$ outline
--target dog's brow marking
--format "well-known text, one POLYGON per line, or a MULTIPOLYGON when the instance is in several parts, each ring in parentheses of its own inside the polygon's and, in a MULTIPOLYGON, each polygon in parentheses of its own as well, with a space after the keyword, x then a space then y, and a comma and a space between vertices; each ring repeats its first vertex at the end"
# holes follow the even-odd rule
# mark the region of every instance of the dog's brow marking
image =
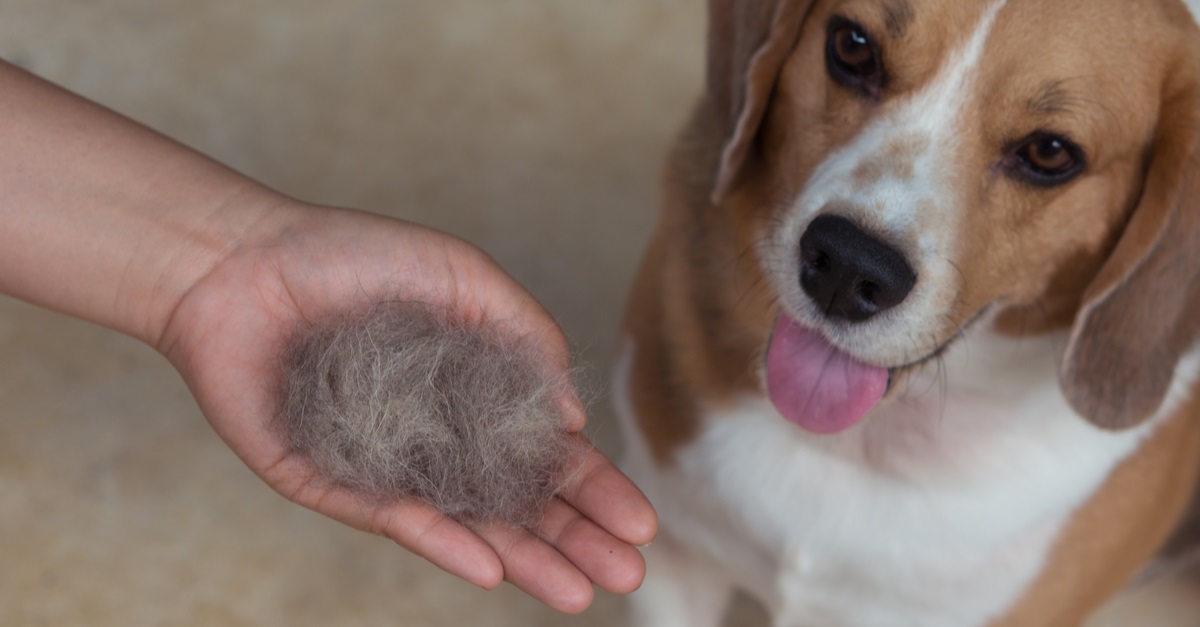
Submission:
POLYGON ((949 227, 953 223, 955 163, 962 133, 959 127, 973 92, 974 80, 982 61, 987 41, 999 12, 1007 4, 1007 0, 995 0, 985 8, 974 31, 963 45, 948 56, 932 81, 890 116, 880 121, 878 127, 886 139, 909 138, 925 148, 911 155, 912 165, 905 170, 914 173, 909 180, 895 180, 873 191, 898 198, 908 197, 908 202, 890 203, 887 214, 880 216, 888 223, 902 229, 917 219, 916 212, 933 212, 940 215, 939 220, 949 227))
MULTIPOLYGON (((906 155, 909 162, 904 169, 889 167, 892 177, 860 191, 858 200, 863 205, 870 204, 865 197, 890 197, 894 202, 884 203, 885 210, 876 212, 877 218, 899 231, 910 229, 920 214, 937 214, 937 220, 946 226, 945 235, 949 236, 954 222, 955 156, 959 150, 960 124, 973 92, 974 80, 983 58, 987 40, 1000 10, 1007 4, 1007 0, 994 0, 984 9, 977 25, 965 43, 948 55, 933 80, 890 115, 881 119, 864 136, 876 138, 861 146, 858 159, 871 159, 871 154, 882 155, 884 146, 898 141, 917 148, 906 155), (909 176, 902 178, 894 175, 901 171, 909 176)), ((943 238, 941 245, 930 242, 936 248, 944 248, 949 242, 943 238)), ((933 251, 927 246, 922 246, 927 255, 933 251)), ((944 253, 931 253, 936 257, 944 253)))
POLYGON ((1065 111, 1071 106, 1072 98, 1063 88, 1064 80, 1053 80, 1042 85, 1037 94, 1028 101, 1027 107, 1030 112, 1037 114, 1048 115, 1065 111))
POLYGON ((997 0, 986 8, 977 27, 965 46, 948 60, 948 65, 941 70, 932 82, 910 102, 903 115, 909 122, 915 122, 920 132, 936 137, 955 134, 954 122, 963 108, 964 100, 970 92, 971 81, 981 61, 987 40, 998 12, 1007 4, 1007 0, 997 0))
POLYGON ((914 21, 915 16, 913 6, 909 0, 899 0, 885 7, 885 26, 888 33, 895 39, 900 39, 904 37, 910 24, 914 21))

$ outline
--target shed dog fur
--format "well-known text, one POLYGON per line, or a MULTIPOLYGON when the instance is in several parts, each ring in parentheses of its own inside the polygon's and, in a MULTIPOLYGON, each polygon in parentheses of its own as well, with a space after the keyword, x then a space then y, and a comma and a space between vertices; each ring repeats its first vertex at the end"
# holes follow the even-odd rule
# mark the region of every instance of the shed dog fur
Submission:
POLYGON ((370 498, 385 500, 420 499, 464 523, 500 521, 535 529, 546 505, 578 465, 587 444, 566 430, 559 399, 570 381, 546 374, 535 348, 498 323, 467 324, 450 312, 417 302, 385 300, 362 311, 350 312, 297 329, 283 360, 276 430, 295 452, 308 458, 323 478, 370 498))

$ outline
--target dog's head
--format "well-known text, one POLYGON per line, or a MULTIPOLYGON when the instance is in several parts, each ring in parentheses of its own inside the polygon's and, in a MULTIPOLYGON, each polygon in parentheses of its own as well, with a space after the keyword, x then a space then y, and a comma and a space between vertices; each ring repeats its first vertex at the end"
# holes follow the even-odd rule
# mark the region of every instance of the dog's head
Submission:
MULTIPOLYGON (((1006 334, 1023 335, 1070 328, 1059 377, 1067 397, 1079 413, 1103 428, 1124 428, 1153 416, 1167 392, 1179 361, 1200 336, 1200 56, 1194 19, 1180 0, 817 0, 712 0, 707 108, 726 130, 712 198, 747 218, 762 266, 784 310, 770 350, 785 361, 806 350, 821 350, 850 385, 882 388, 887 380, 938 356, 966 327, 985 319, 1006 334)), ((808 390, 783 390, 775 404, 823 402, 808 390)), ((818 427, 836 430, 853 421, 846 417, 818 427)))

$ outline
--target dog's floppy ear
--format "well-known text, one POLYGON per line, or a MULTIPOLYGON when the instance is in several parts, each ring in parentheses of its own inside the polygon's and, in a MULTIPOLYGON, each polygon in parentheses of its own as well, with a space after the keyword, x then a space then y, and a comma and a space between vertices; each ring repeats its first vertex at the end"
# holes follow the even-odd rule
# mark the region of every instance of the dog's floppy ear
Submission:
POLYGON ((1138 424, 1157 413, 1169 389, 1181 357, 1195 347, 1200 333, 1200 122, 1200 91, 1196 73, 1189 68, 1172 79, 1176 84, 1164 90, 1164 98, 1141 198, 1113 251, 1085 293, 1062 364, 1061 382, 1067 398, 1078 413, 1104 429, 1124 429, 1138 424))
POLYGON ((780 71, 795 42, 813 0, 709 0, 710 26, 708 44, 707 101, 725 132, 725 141, 712 195, 714 205, 724 199, 736 181, 761 123, 780 71))

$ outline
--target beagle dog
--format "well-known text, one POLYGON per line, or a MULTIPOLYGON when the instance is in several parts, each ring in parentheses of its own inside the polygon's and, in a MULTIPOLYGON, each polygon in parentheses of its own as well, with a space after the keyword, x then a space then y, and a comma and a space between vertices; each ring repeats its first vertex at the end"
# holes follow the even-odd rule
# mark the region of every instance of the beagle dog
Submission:
POLYGON ((667 163, 664 206, 633 290, 615 393, 627 446, 626 468, 659 509, 663 534, 646 552, 649 578, 631 600, 635 626, 719 626, 732 590, 745 589, 764 603, 777 627, 1061 627, 1078 625, 1147 567, 1172 538, 1189 537, 1179 525, 1197 492, 1200 451, 1200 33, 1187 2, 1169 0, 711 0, 707 87, 667 163))

